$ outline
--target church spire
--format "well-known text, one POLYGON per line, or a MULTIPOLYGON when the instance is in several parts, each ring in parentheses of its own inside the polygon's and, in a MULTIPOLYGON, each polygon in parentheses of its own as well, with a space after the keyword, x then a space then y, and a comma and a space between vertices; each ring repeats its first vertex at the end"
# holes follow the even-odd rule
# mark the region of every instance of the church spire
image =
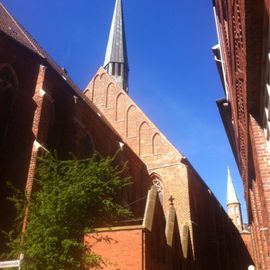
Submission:
POLYGON ((235 189, 233 184, 232 179, 230 172, 230 168, 228 166, 227 170, 228 169, 227 187, 227 205, 232 204, 236 204, 238 203, 239 205, 239 201, 237 197, 235 189))
POLYGON ((105 59, 104 63, 104 67, 108 73, 108 74, 112 76, 125 91, 128 92, 128 75, 129 69, 128 65, 127 50, 124 23, 122 5, 122 0, 116 0, 114 12, 108 41, 105 59))
POLYGON ((243 228, 243 223, 242 219, 241 206, 236 194, 236 193, 232 180, 229 167, 228 168, 227 190, 227 207, 228 215, 237 228, 238 228, 239 232, 242 232, 243 228))

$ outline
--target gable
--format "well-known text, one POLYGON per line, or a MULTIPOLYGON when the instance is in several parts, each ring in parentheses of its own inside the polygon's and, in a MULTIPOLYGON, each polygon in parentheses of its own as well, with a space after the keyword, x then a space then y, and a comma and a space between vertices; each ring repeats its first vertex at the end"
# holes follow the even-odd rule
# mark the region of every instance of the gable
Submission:
POLYGON ((127 94, 107 73, 103 68, 100 68, 95 76, 88 85, 84 93, 100 110, 120 135, 125 143, 129 145, 136 154, 146 163, 149 168, 179 162, 183 156, 179 152, 167 139, 162 133, 127 94))
MULTIPOLYGON (((189 189, 188 169, 186 165, 182 163, 183 157, 179 151, 173 146, 155 125, 117 83, 103 68, 100 68, 94 77, 90 82, 84 91, 84 95, 90 99, 119 134, 125 144, 129 146, 145 164, 148 170, 149 174, 155 174, 160 176, 159 180, 164 187, 163 198, 164 203, 163 206, 166 212, 169 206, 168 201, 172 195, 175 199, 175 206, 177 217, 179 221, 179 230, 182 235, 183 229, 186 224, 191 224, 189 189)), ((192 226, 190 226, 191 233, 190 234, 192 239, 192 226)))

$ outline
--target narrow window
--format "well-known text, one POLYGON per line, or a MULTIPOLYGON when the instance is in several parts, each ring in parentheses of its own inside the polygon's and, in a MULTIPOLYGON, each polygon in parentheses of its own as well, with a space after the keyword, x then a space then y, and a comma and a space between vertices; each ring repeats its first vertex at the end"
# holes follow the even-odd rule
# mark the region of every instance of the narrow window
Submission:
POLYGON ((91 137, 87 134, 83 139, 82 144, 82 158, 89 158, 94 152, 94 148, 91 137))
POLYGON ((122 64, 120 63, 118 63, 118 68, 117 75, 120 76, 121 76, 121 68, 122 64))
POLYGON ((115 75, 115 63, 112 63, 112 75, 115 75))
POLYGON ((7 66, 4 66, 4 67, 0 69, 0 106, 1 110, 0 117, 0 152, 2 152, 4 146, 10 120, 10 117, 14 101, 15 93, 15 92, 17 88, 17 80, 15 76, 15 74, 12 69, 7 66))

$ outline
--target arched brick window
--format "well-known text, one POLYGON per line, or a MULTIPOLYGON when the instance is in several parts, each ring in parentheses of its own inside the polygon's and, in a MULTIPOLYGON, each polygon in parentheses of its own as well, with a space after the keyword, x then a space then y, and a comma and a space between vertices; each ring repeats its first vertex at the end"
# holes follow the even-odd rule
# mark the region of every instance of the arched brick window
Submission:
POLYGON ((127 128, 127 136, 130 137, 135 137, 137 132, 136 114, 136 109, 134 105, 131 105, 128 110, 127 113, 127 124, 126 122, 127 128))
POLYGON ((0 154, 3 150, 3 148, 5 144, 5 141, 7 134, 8 127, 10 122, 10 118, 11 112, 13 107, 15 94, 18 87, 18 81, 16 75, 14 71, 10 65, 2 65, 4 66, 0 66, 0 154))
POLYGON ((113 108, 114 106, 114 96, 116 91, 115 86, 114 84, 110 83, 107 88, 106 91, 106 108, 113 108))
POLYGON ((161 154, 163 145, 161 137, 159 133, 157 133, 153 136, 152 143, 152 152, 154 155, 161 154))
POLYGON ((139 152, 141 157, 143 157, 148 156, 152 154, 152 148, 151 150, 152 145, 150 135, 150 128, 148 123, 147 122, 143 122, 140 127, 139 130, 139 152))
POLYGON ((116 119, 117 121, 121 121, 125 119, 125 113, 126 109, 125 104, 125 96, 122 94, 118 95, 118 96, 116 100, 116 119))
POLYGON ((88 133, 87 135, 85 135, 82 141, 82 158, 89 158, 94 152, 94 145, 91 137, 88 133))
POLYGON ((97 106, 104 106, 105 104, 105 91, 104 82, 102 78, 102 75, 97 75, 94 79, 93 83, 92 98, 93 103, 97 106))

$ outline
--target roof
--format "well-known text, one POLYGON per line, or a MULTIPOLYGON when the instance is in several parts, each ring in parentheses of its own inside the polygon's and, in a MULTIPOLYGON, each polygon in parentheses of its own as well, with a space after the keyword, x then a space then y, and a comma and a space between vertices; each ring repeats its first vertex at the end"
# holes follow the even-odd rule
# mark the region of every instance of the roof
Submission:
MULTIPOLYGON (((90 102, 76 85, 67 75, 65 70, 60 67, 38 43, 25 29, 20 23, 18 23, 8 10, 4 6, 0 1, 0 33, 2 32, 26 48, 30 50, 37 55, 55 71, 59 75, 63 82, 67 84, 84 102, 86 102, 89 107, 99 115, 102 115, 99 109, 91 102, 90 102)), ((117 136, 121 137, 119 134, 105 118, 102 116, 99 118, 108 126, 112 129, 117 136)))
POLYGON ((228 171, 227 188, 227 205, 232 204, 239 204, 239 200, 238 200, 234 186, 232 180, 229 167, 228 166, 228 171))
POLYGON ((128 65, 127 50, 126 40, 125 35, 125 30, 123 16, 122 1, 120 0, 116 0, 116 1, 112 22, 107 47, 104 64, 104 67, 111 62, 120 63, 124 63, 128 65))
POLYGON ((2 32, 28 49, 29 49, 34 53, 40 57, 62 77, 70 87, 78 93, 82 92, 67 75, 65 70, 59 66, 38 43, 26 30, 11 14, 4 6, 0 1, 0 32, 2 32))
POLYGON ((22 44, 42 57, 44 57, 44 51, 30 35, 13 17, 7 10, 3 5, 4 4, 0 3, 0 31, 4 32, 6 34, 16 40, 22 44))

